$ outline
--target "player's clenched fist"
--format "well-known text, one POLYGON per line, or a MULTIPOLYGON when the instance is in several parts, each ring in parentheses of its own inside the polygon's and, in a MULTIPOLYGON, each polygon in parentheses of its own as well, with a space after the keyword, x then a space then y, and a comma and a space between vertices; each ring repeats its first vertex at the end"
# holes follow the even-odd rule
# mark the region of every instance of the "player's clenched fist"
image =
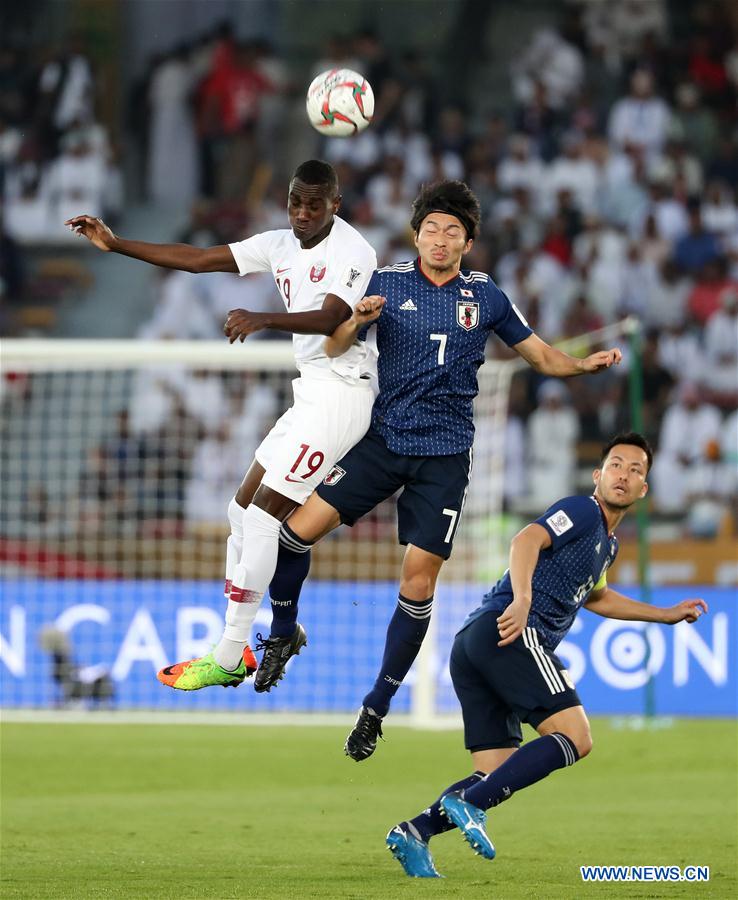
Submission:
POLYGON ((263 326, 263 322, 259 314, 251 312, 245 309, 235 309, 229 311, 223 330, 225 335, 229 338, 229 343, 232 344, 238 339, 243 343, 245 337, 254 332, 260 330, 263 326))
POLYGON ((387 298, 377 295, 371 295, 363 298, 356 306, 353 315, 354 320, 357 324, 364 325, 375 321, 380 315, 382 308, 385 304, 387 298))
POLYGON ((116 237, 109 227, 99 218, 94 217, 87 215, 80 215, 69 219, 64 223, 70 230, 74 231, 77 235, 85 237, 93 243, 97 248, 107 252, 113 249, 116 237))

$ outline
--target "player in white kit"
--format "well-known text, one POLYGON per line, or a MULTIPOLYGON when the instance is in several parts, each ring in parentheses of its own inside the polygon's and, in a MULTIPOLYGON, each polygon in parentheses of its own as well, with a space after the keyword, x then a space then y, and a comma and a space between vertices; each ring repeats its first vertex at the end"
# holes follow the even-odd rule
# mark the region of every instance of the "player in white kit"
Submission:
MULTIPOLYGON (((243 275, 258 271, 271 271, 288 312, 273 314, 237 310, 230 313, 223 330, 233 341, 252 332, 266 328, 292 332, 299 377, 293 382, 294 402, 262 442, 249 469, 228 510, 231 532, 227 542, 225 591, 228 601, 223 637, 211 654, 169 666, 157 673, 161 682, 176 689, 193 690, 212 685, 237 686, 256 669, 256 661, 248 643, 255 615, 276 568, 280 538, 289 546, 289 528, 281 523, 297 506, 302 504, 333 466, 368 430, 374 394, 371 381, 377 365, 371 350, 358 344, 341 357, 330 360, 323 351, 323 338, 353 314, 370 321, 380 313, 364 303, 356 310, 376 265, 376 253, 357 231, 336 215, 341 201, 335 172, 329 164, 313 159, 297 167, 290 183, 288 197, 289 229, 266 232, 237 243, 202 249, 181 244, 156 244, 120 239, 99 219, 84 215, 74 217, 65 223, 102 250, 116 252, 159 266, 193 272, 231 272, 243 275)), ((300 625, 284 645, 294 654, 306 641, 300 625)))

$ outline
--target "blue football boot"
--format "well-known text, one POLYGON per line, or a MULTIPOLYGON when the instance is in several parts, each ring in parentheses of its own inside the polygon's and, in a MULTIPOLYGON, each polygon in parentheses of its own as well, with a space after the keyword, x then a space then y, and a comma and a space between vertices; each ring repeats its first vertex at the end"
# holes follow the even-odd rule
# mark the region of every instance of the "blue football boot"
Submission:
POLYGON ((396 825, 388 834, 386 838, 386 843, 393 856, 399 861, 407 875, 411 877, 428 878, 434 878, 443 877, 436 870, 429 848, 428 844, 403 829, 400 825, 396 825))
POLYGON ((486 818, 486 812, 462 799, 461 792, 455 791, 447 794, 440 800, 440 808, 442 812, 454 825, 460 829, 469 844, 475 852, 490 860, 495 858, 495 849, 485 830, 486 818))

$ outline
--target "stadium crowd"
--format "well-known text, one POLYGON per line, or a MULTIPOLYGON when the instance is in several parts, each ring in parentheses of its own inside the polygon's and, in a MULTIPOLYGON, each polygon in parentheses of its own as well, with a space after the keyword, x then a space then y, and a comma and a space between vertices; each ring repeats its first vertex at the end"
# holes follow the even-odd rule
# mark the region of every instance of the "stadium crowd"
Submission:
MULTIPOLYGON (((738 13, 731 2, 696 4, 675 23, 665 0, 624 0, 616 5, 570 0, 558 28, 540 27, 514 59, 509 71, 510 105, 481 117, 452 98, 439 110, 430 100, 443 95, 437 73, 419 52, 393 56, 371 30, 329 41, 311 73, 336 65, 357 69, 372 83, 377 101, 374 125, 353 140, 321 139, 315 152, 335 164, 343 192, 342 214, 365 234, 384 265, 413 254, 409 206, 420 185, 440 177, 465 179, 481 199, 483 229, 465 265, 489 272, 543 338, 551 342, 602 328, 634 315, 643 324, 644 430, 660 450, 652 481, 654 507, 669 516, 690 509, 689 526, 694 534, 713 535, 738 497, 738 13)), ((226 24, 196 41, 155 58, 131 94, 129 124, 140 152, 147 197, 153 203, 191 202, 193 214, 186 241, 218 244, 285 224, 284 181, 292 161, 276 123, 302 104, 303 83, 292 81, 288 64, 263 41, 242 42, 226 24)), ((26 131, 11 83, 19 63, 6 53, 0 60, 0 170, 8 234, 17 240, 43 234, 32 205, 43 202, 59 221, 70 211, 115 214, 123 200, 110 143, 93 116, 91 68, 82 51, 70 46, 62 56, 48 61, 25 86, 43 100, 32 129, 26 131)), ((585 449, 626 423, 628 412, 626 366, 604 378, 551 384, 528 374, 513 386, 507 446, 525 449, 528 473, 509 471, 508 502, 576 491, 578 462, 589 459, 585 449)), ((267 277, 208 276, 204 280, 176 272, 162 278, 155 313, 137 332, 144 337, 216 337, 224 310, 236 305, 264 309, 280 302, 267 277)), ((220 425, 208 430, 209 440, 226 440, 220 425)), ((502 353, 500 341, 489 352, 502 353)))

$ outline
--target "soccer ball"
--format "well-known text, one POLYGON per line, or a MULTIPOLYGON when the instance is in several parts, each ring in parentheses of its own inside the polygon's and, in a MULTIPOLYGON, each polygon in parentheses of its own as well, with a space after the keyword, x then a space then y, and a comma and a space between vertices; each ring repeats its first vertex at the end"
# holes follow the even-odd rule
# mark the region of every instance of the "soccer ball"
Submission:
POLYGON ((345 137, 354 135, 366 128, 372 119, 374 108, 374 95, 371 87, 364 77, 356 72, 348 69, 332 69, 319 74, 312 82, 307 93, 306 105, 308 117, 314 128, 323 134, 333 137, 345 137))

